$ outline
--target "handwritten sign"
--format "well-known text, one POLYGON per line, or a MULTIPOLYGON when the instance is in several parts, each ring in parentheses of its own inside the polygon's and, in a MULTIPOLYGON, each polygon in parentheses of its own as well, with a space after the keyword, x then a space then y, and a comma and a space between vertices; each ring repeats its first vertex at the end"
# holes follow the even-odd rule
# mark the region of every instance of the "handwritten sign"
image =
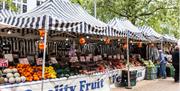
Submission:
POLYGON ((89 62, 90 61, 90 57, 88 56, 86 56, 86 61, 89 62))
POLYGON ((104 54, 104 57, 107 57, 107 54, 104 54))
POLYGON ((29 64, 29 62, 27 58, 20 58, 19 60, 20 64, 29 64))
POLYGON ((112 55, 109 55, 108 58, 111 59, 112 59, 112 55))
POLYGON ((94 56, 93 59, 93 61, 98 61, 98 57, 96 56, 94 56))
POLYGON ((42 65, 42 63, 43 59, 41 58, 37 58, 36 61, 37 66, 38 65, 42 65))
POLYGON ((79 59, 75 56, 76 57, 72 57, 70 58, 70 62, 77 62, 78 60, 79 59))
POLYGON ((4 59, 0 59, 0 67, 8 67, 8 60, 4 59))
POLYGON ((120 54, 117 54, 117 59, 120 59, 120 54))
POLYGON ((80 56, 80 60, 81 62, 85 62, 85 57, 84 56, 80 56))
POLYGON ((113 58, 116 59, 118 57, 115 55, 113 55, 113 58))

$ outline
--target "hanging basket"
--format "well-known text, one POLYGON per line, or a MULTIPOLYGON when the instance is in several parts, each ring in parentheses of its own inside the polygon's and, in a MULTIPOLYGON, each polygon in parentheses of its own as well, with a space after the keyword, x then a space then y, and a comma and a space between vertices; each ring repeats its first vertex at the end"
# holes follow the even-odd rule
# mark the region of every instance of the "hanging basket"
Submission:
POLYGON ((142 48, 142 42, 138 42, 138 47, 141 48, 142 48))
POLYGON ((108 37, 104 39, 104 43, 106 44, 110 44, 110 39, 108 37))
POLYGON ((84 45, 86 42, 85 38, 80 38, 79 41, 80 45, 84 45))
POLYGON ((39 33, 40 37, 44 37, 45 35, 45 30, 43 29, 39 29, 39 33))
POLYGON ((127 44, 126 42, 123 46, 123 49, 127 49, 127 44))
POLYGON ((44 50, 44 42, 39 42, 39 48, 40 50, 44 50))

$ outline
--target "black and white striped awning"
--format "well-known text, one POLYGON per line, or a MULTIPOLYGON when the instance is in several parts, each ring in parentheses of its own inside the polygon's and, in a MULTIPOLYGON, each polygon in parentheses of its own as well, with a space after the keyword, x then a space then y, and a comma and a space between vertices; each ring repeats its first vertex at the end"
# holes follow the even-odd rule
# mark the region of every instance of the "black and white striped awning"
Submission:
POLYGON ((47 30, 54 30, 70 32, 82 33, 89 34, 94 34, 110 36, 118 36, 122 34, 122 32, 118 31, 117 30, 98 20, 90 15, 82 8, 78 5, 70 3, 71 2, 66 2, 59 0, 47 0, 41 5, 29 12, 22 14, 21 14, 14 16, 6 17, 2 19, 2 22, 8 24, 22 28, 28 28, 37 29, 44 28, 47 30))
POLYGON ((111 26, 117 28, 118 31, 119 29, 119 31, 124 33, 124 37, 127 36, 127 33, 129 37, 135 39, 142 40, 146 40, 146 38, 141 34, 141 30, 140 32, 139 29, 135 26, 128 20, 124 18, 121 19, 115 18, 113 19, 109 22, 107 23, 111 26))
POLYGON ((12 16, 16 16, 18 13, 15 12, 10 10, 3 9, 1 10, 0 11, 0 21, 4 18, 12 16))
POLYGON ((164 36, 163 34, 163 41, 168 42, 177 43, 179 41, 173 36, 169 35, 165 34, 164 36))
POLYGON ((152 41, 156 41, 161 39, 162 37, 162 35, 158 33, 152 28, 148 26, 142 26, 137 28, 141 31, 142 31, 142 32, 146 37, 147 38, 152 41))

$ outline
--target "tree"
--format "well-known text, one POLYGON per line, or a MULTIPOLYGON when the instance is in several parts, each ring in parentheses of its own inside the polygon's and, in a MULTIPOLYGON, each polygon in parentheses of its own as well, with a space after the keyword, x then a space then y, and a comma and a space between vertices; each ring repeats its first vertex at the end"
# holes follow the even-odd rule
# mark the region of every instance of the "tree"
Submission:
MULTIPOLYGON (((179 24, 179 11, 180 5, 179 0, 96 0, 97 2, 97 17, 102 20, 106 22, 107 22, 113 18, 116 17, 122 18, 120 17, 125 17, 131 21, 134 24, 138 26, 146 25, 150 26, 160 33, 165 34, 169 33, 175 35, 176 37, 180 37, 180 34, 178 33, 180 29, 179 24)), ((80 5, 86 9, 89 13, 93 15, 93 0, 74 0, 77 1, 81 1, 81 3, 80 5)))
POLYGON ((5 2, 8 6, 9 10, 17 11, 18 10, 14 4, 13 5, 13 0, 0 0, 0 3, 5 2))

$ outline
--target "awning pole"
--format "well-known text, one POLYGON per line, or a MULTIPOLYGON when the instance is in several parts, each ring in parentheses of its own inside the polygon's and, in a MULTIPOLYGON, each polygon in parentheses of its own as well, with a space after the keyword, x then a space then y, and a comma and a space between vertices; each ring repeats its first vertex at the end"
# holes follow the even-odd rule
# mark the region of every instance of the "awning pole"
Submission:
POLYGON ((127 33, 127 59, 128 71, 128 87, 126 88, 131 89, 132 88, 130 82, 130 70, 129 57, 129 30, 127 33))
POLYGON ((42 69, 42 86, 41 84, 42 88, 41 86, 41 91, 43 91, 44 84, 44 80, 45 76, 44 77, 45 71, 45 66, 46 54, 46 50, 47 44, 46 46, 47 42, 47 33, 48 33, 46 29, 45 31, 44 44, 44 49, 43 56, 42 69))

